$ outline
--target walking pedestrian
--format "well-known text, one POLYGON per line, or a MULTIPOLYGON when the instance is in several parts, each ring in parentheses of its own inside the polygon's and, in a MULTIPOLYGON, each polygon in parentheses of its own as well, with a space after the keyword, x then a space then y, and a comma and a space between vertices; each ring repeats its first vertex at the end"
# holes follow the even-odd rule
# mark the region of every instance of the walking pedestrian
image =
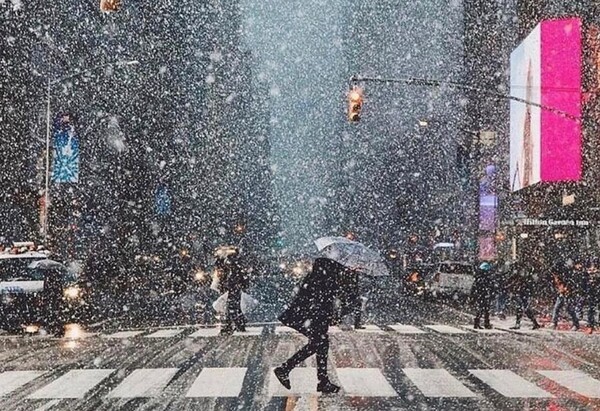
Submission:
POLYGON ((338 263, 326 258, 318 258, 314 262, 312 270, 303 280, 294 299, 285 311, 280 315, 279 319, 283 324, 295 329, 310 339, 307 344, 280 366, 274 369, 274 374, 283 386, 290 390, 291 386, 289 378, 290 372, 303 361, 316 353, 318 381, 317 391, 324 393, 337 393, 341 388, 329 381, 327 369, 329 343, 328 328, 335 315, 334 301, 339 292, 339 280, 346 268, 338 263))
POLYGON ((498 267, 494 276, 495 296, 495 315, 501 320, 505 320, 506 316, 505 312, 508 299, 507 280, 510 275, 511 268, 508 261, 498 264, 498 267))
POLYGON ((483 262, 479 267, 475 275, 475 279, 471 289, 471 293, 470 298, 475 307, 476 313, 474 321, 474 329, 481 329, 481 322, 482 316, 484 321, 483 328, 490 329, 492 328, 490 321, 490 311, 491 301, 493 294, 493 283, 491 273, 491 264, 487 262, 483 262))
POLYGON ((522 317, 524 313, 533 323, 532 329, 535 330, 540 328, 540 326, 536 319, 533 311, 530 306, 530 301, 532 297, 534 288, 533 273, 532 267, 526 265, 521 263, 515 263, 513 267, 513 271, 507 282, 507 289, 512 296, 516 304, 516 324, 509 329, 517 330, 520 329, 522 317))
POLYGON ((590 334, 595 330, 597 323, 596 318, 597 308, 600 303, 600 271, 595 260, 591 260, 586 267, 587 275, 587 280, 584 292, 585 297, 588 308, 588 314, 587 319, 590 334))
POLYGON ((231 247, 224 255, 218 256, 215 265, 217 269, 221 271, 220 292, 223 293, 228 292, 226 311, 224 325, 221 331, 221 335, 232 335, 235 330, 245 332, 245 328, 246 320, 241 309, 241 294, 248 286, 248 280, 240 263, 239 256, 239 249, 236 247, 231 247))
POLYGON ((354 329, 366 329, 362 324, 362 314, 363 298, 360 294, 360 273, 352 268, 347 268, 344 273, 340 277, 340 318, 350 312, 354 318, 354 329))
POLYGON ((557 293, 555 304, 553 310, 552 320, 553 324, 553 329, 557 329, 561 310, 565 306, 568 313, 572 321, 572 331, 575 331, 579 329, 579 321, 575 309, 576 301, 573 294, 574 285, 573 284, 573 271, 564 265, 558 265, 553 268, 552 273, 553 282, 557 293))

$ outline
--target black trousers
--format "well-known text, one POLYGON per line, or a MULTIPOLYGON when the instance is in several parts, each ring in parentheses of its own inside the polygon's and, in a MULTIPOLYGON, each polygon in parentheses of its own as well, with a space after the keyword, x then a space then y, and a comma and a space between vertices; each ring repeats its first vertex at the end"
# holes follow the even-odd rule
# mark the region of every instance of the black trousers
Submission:
POLYGON ((530 306, 529 297, 525 295, 518 295, 514 297, 517 304, 516 317, 516 321, 517 325, 520 324, 522 318, 524 313, 536 326, 537 322, 534 313, 530 306))
POLYGON ((241 329, 245 327, 245 318, 241 310, 241 290, 236 290, 232 291, 229 291, 227 298, 227 308, 225 322, 225 328, 231 328, 235 325, 236 328, 241 329))
POLYGON ((285 370, 290 371, 312 355, 316 354, 318 381, 326 381, 328 378, 327 367, 329 344, 328 331, 327 333, 328 326, 324 326, 305 335, 309 338, 309 342, 285 362, 281 365, 285 370))
POLYGON ((491 303, 489 299, 482 299, 476 302, 476 313, 474 322, 476 326, 480 325, 481 318, 483 317, 484 321, 484 325, 486 326, 490 324, 490 309, 491 303))

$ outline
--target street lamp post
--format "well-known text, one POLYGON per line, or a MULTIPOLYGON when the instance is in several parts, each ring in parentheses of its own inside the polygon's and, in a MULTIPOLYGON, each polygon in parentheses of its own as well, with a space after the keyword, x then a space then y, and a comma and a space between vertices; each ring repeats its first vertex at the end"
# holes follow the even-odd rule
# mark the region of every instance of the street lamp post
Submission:
POLYGON ((42 226, 44 242, 46 245, 48 237, 48 229, 49 213, 48 215, 50 196, 50 154, 51 124, 51 88, 67 80, 78 77, 82 75, 91 73, 102 68, 114 65, 122 67, 126 66, 139 65, 139 60, 130 60, 128 61, 120 61, 108 63, 94 67, 54 80, 47 79, 46 106, 47 111, 46 116, 46 147, 45 170, 45 185, 43 211, 45 217, 42 226))

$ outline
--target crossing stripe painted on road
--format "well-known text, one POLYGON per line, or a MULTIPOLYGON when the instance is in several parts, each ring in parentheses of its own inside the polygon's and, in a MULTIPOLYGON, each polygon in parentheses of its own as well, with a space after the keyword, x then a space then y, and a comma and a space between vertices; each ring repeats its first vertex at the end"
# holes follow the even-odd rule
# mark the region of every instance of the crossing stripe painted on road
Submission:
POLYGON ((351 396, 370 397, 394 397, 398 396, 397 392, 390 385, 379 369, 375 368, 338 368, 336 372, 342 386, 347 395, 351 396))
POLYGON ((145 336, 145 338, 169 338, 174 337, 180 334, 185 330, 182 329, 160 329, 162 330, 158 330, 151 334, 145 336))
POLYGON ((1 373, 0 374, 0 397, 8 394, 16 390, 30 382, 40 376, 45 372, 41 371, 6 371, 1 373))
POLYGON ((476 397, 476 394, 471 391, 458 380, 444 369, 429 369, 407 368, 402 370, 414 385, 427 397, 476 397))
POLYGON ((294 368, 290 374, 291 390, 286 390, 275 376, 272 369, 270 370, 269 391, 270 396, 275 397, 301 396, 305 395, 316 394, 317 377, 316 368, 294 368))
POLYGON ((426 332, 414 326, 410 325, 397 324, 393 324, 388 326, 396 332, 402 334, 422 334, 426 333, 426 332))
POLYGON ((58 399, 71 398, 71 399, 84 398, 85 394, 110 375, 116 370, 112 369, 84 369, 82 370, 72 370, 60 377, 56 380, 31 394, 28 398, 37 399, 58 399))
POLYGON ((454 327, 446 325, 425 325, 424 327, 428 328, 442 334, 468 334, 468 332, 464 330, 454 327))
POLYGON ((363 326, 366 328, 357 330, 355 330, 361 333, 369 333, 382 334, 386 333, 379 327, 375 325, 368 324, 363 326))
POLYGON ((554 396, 543 390, 534 384, 526 380, 513 372, 509 370, 483 369, 473 369, 468 371, 477 378, 505 397, 514 398, 550 398, 554 396))
POLYGON ((121 332, 116 332, 112 334, 107 335, 103 335, 104 338, 106 338, 125 339, 134 337, 144 333, 146 331, 119 331, 121 332))
POLYGON ((285 326, 281 325, 282 326, 276 326, 275 329, 275 334, 289 334, 293 333, 300 334, 298 331, 290 327, 285 326))
POLYGON ((595 379, 583 372, 578 370, 537 370, 538 373, 555 382, 579 394, 587 397, 596 399, 600 398, 600 380, 595 379))
POLYGON ((177 372, 178 368, 158 368, 156 369, 136 369, 129 375, 114 389, 108 395, 109 398, 139 398, 154 397, 158 396, 177 372))
POLYGON ((246 327, 246 331, 244 332, 239 332, 237 331, 233 334, 236 336, 260 336, 263 332, 264 327, 246 327))
POLYGON ((247 368, 238 367, 240 368, 204 368, 196 379, 191 387, 187 392, 186 397, 238 397, 241 392, 247 368))
POLYGON ((188 338, 196 338, 211 337, 218 336, 221 329, 217 328, 201 328, 196 331, 188 336, 188 338))
POLYGON ((493 328, 487 329, 483 328, 479 329, 475 329, 472 325, 462 325, 461 327, 467 330, 473 331, 480 334, 507 334, 507 332, 503 330, 501 330, 497 328, 493 328))

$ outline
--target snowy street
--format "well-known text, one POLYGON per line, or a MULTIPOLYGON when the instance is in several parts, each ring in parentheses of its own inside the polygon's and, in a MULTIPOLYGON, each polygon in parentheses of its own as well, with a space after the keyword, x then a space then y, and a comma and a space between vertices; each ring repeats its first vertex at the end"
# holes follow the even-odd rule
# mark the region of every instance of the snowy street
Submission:
POLYGON ((596 354, 600 348, 600 335, 545 329, 530 331, 528 326, 516 332, 505 329, 473 330, 467 317, 441 307, 422 307, 422 314, 401 317, 391 324, 368 324, 364 330, 331 327, 331 377, 342 386, 342 392, 334 395, 316 395, 316 367, 313 359, 291 373, 292 391, 286 391, 273 376, 271 370, 305 343, 306 339, 290 329, 276 324, 251 324, 246 332, 227 337, 218 336, 218 328, 191 326, 129 329, 99 328, 74 341, 40 336, 23 337, 9 336, 0 337, 1 364, 0 385, 2 410, 69 409, 94 410, 124 409, 183 410, 211 409, 220 410, 270 410, 363 409, 370 410, 407 409, 545 409, 554 405, 557 409, 582 410, 600 406, 600 360, 596 354))

